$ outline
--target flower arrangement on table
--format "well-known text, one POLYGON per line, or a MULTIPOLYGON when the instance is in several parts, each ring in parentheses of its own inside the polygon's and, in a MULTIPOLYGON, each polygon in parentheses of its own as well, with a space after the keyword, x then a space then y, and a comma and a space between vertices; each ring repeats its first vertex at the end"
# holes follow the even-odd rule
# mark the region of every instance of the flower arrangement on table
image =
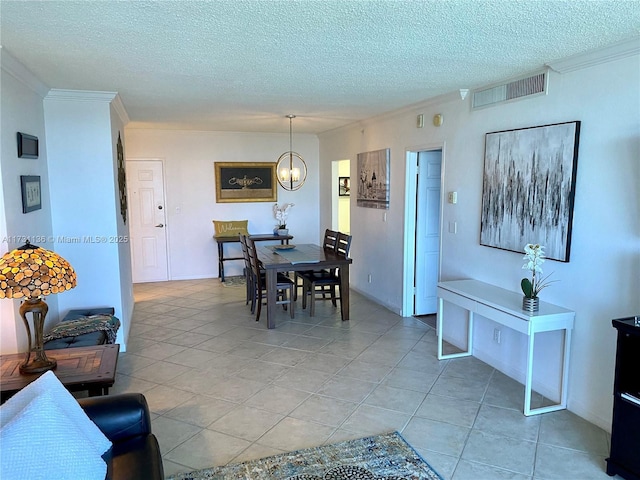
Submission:
POLYGON ((278 220, 278 224, 277 229, 287 229, 287 219, 290 209, 295 205, 292 203, 286 203, 280 206, 276 203, 273 208, 274 216, 278 220))
POLYGON ((538 293, 555 281, 547 281, 552 274, 542 277, 543 271, 541 267, 545 260, 544 246, 537 244, 527 244, 524 248, 526 255, 523 257, 526 261, 522 268, 531 271, 531 279, 524 277, 521 281, 521 288, 524 295, 523 308, 530 310, 537 310, 538 293), (536 299, 535 306, 530 300, 536 299))

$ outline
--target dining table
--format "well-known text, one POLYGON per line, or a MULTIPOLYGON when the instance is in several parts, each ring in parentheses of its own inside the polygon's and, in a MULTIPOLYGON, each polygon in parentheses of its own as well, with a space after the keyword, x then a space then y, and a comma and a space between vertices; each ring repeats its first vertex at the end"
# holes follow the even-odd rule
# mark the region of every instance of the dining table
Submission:
POLYGON ((267 306, 267 327, 271 329, 275 328, 277 289, 276 289, 278 273, 298 271, 329 269, 337 268, 340 279, 340 301, 341 317, 343 321, 349 320, 349 269, 352 259, 338 254, 315 244, 301 244, 299 245, 280 245, 260 246, 256 248, 258 259, 265 271, 267 306))

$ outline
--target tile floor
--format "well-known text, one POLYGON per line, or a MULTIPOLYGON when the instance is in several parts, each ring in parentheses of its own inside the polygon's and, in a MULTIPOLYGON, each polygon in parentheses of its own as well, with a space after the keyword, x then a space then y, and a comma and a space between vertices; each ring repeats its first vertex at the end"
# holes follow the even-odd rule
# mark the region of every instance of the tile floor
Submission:
POLYGON ((396 430, 445 478, 455 480, 524 479, 610 479, 604 471, 610 438, 606 432, 565 410, 527 418, 521 413, 524 387, 475 358, 437 361, 434 330, 416 318, 402 318, 358 294, 351 293, 351 320, 343 323, 330 302, 319 302, 314 319, 298 307, 295 320, 279 309, 276 330, 266 330, 266 318, 256 323, 244 301, 244 286, 225 287, 216 279, 135 284, 135 309, 126 353, 120 353, 117 378, 111 393, 136 391, 144 393, 152 411, 152 423, 163 453, 166 475, 267 456, 272 454, 396 430))

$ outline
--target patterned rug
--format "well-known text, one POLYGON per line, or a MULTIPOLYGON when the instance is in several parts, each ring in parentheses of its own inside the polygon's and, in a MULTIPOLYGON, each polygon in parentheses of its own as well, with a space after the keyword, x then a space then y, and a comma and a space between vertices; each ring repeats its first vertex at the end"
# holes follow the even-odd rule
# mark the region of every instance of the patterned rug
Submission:
POLYGON ((240 285, 244 286, 245 284, 245 277, 246 276, 243 275, 239 276, 235 276, 225 277, 225 281, 221 282, 223 286, 227 287, 231 287, 240 285))
POLYGON ((299 450, 293 452, 271 456, 262 459, 175 475, 167 478, 171 480, 204 480, 208 479, 227 480, 335 480, 341 479, 368 480, 442 480, 439 474, 434 471, 398 433, 394 432, 335 444, 299 450))

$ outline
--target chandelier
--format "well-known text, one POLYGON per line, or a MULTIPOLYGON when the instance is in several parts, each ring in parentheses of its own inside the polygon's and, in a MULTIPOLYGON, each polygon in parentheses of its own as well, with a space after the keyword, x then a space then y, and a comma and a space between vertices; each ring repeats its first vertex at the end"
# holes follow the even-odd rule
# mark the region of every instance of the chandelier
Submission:
POLYGON ((293 151, 292 146, 292 119, 297 117, 290 114, 285 117, 289 119, 289 127, 290 147, 289 151, 284 153, 278 158, 276 167, 277 173, 277 178, 278 182, 285 190, 292 191, 298 190, 305 183, 307 175, 307 169, 306 164, 301 155, 293 151))

